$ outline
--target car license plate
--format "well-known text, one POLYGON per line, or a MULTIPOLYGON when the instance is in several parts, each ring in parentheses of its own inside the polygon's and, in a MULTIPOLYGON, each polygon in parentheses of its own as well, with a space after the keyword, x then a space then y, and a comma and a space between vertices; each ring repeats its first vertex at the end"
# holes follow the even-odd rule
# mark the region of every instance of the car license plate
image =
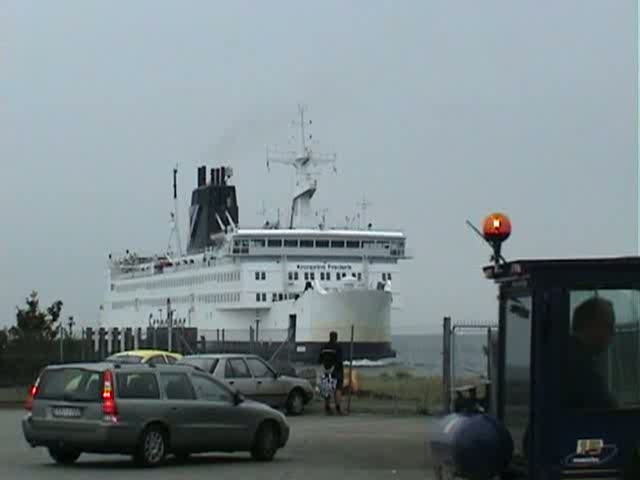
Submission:
POLYGON ((81 411, 79 408, 65 407, 57 407, 53 409, 53 414, 55 417, 70 418, 77 418, 81 416, 81 411))

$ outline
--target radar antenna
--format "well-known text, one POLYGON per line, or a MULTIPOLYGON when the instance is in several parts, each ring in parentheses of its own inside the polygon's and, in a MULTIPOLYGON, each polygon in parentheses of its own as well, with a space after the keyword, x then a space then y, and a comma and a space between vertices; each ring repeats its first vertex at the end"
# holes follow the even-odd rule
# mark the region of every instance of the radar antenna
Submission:
POLYGON ((310 227, 313 222, 310 202, 317 189, 317 179, 313 177, 320 172, 312 171, 312 167, 331 165, 334 173, 338 173, 335 167, 336 154, 315 154, 306 141, 312 139, 312 135, 307 135, 306 127, 312 124, 311 120, 305 120, 306 107, 299 104, 298 109, 300 118, 293 124, 300 128, 300 152, 282 152, 267 150, 267 168, 270 172, 270 163, 277 163, 294 167, 296 174, 296 183, 294 195, 291 206, 291 214, 288 228, 310 227))

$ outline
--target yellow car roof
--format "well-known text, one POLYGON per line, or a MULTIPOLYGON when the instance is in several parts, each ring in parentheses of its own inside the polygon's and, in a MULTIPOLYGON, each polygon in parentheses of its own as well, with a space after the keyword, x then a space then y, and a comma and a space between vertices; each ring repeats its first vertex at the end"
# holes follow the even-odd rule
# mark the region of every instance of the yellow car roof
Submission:
POLYGON ((147 359, 153 356, 157 355, 162 354, 173 357, 177 359, 182 358, 182 355, 178 353, 160 350, 144 349, 137 350, 132 350, 128 351, 120 352, 114 355, 115 356, 129 355, 142 357, 143 359, 147 359))

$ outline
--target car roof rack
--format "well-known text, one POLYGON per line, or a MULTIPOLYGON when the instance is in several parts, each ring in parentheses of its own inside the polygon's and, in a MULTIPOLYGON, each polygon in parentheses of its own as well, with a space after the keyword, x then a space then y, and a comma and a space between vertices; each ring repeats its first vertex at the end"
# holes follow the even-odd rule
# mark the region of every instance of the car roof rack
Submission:
POLYGON ((143 363, 118 362, 111 361, 107 362, 104 362, 113 364, 115 369, 121 369, 122 367, 129 368, 143 367, 154 368, 157 366, 153 364, 143 363))
POLYGON ((106 361, 103 363, 112 364, 115 369, 128 368, 166 368, 177 367, 186 368, 188 367, 207 373, 207 371, 199 366, 186 363, 176 363, 172 364, 158 363, 160 364, 152 363, 136 363, 124 362, 106 361))

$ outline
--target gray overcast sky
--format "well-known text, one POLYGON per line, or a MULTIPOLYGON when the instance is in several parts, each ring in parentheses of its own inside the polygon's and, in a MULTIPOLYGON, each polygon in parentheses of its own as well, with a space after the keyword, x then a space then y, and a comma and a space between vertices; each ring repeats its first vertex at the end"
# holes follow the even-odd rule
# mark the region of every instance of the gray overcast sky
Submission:
POLYGON ((463 321, 495 319, 495 288, 480 275, 490 252, 463 224, 467 218, 477 223, 489 212, 500 209, 510 214, 515 230, 505 249, 506 257, 634 254, 637 241, 637 45, 635 0, 491 1, 364 1, 284 2, 235 1, 37 2, 4 0, 0 5, 0 160, 2 167, 0 195, 0 323, 14 323, 15 306, 34 288, 47 304, 59 298, 65 302, 65 315, 73 314, 87 324, 95 322, 106 285, 105 262, 108 252, 128 248, 155 251, 167 248, 171 204, 171 167, 179 161, 182 224, 185 233, 189 197, 199 164, 234 166, 243 224, 259 224, 262 200, 273 210, 286 207, 292 174, 280 166, 267 176, 264 156, 266 144, 285 145, 298 101, 308 104, 320 150, 338 153, 338 176, 324 175, 314 205, 329 208, 329 219, 337 223, 355 212, 364 193, 372 203, 368 213, 375 226, 405 229, 415 259, 404 264, 402 284, 405 307, 397 323, 425 330, 439 329, 444 314, 463 321))

